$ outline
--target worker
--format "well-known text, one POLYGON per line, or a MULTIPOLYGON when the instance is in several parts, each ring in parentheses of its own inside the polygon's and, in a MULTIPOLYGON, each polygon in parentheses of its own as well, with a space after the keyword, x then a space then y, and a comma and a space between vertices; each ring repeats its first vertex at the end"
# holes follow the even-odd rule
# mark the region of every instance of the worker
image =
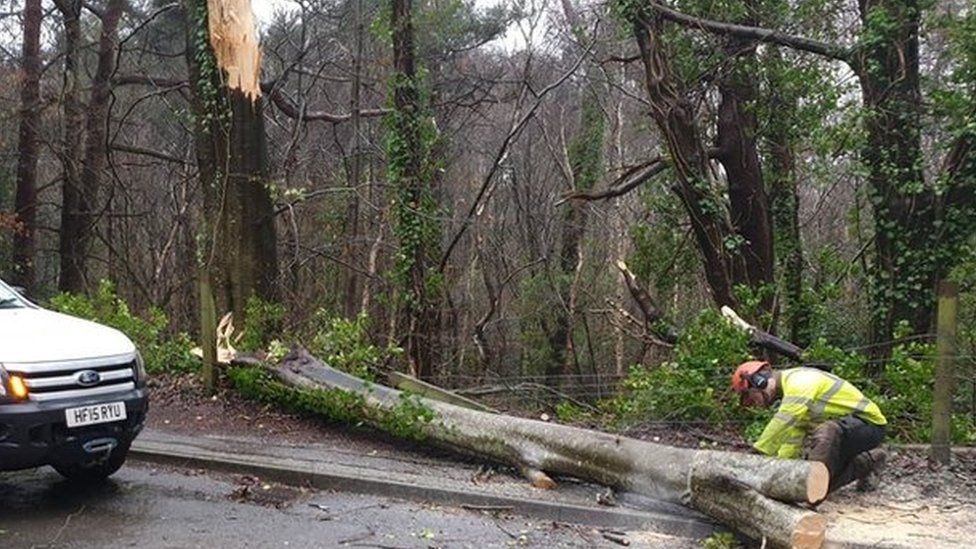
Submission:
POLYGON ((739 394, 742 406, 770 407, 775 401, 780 400, 780 406, 754 445, 760 453, 781 458, 804 459, 825 463, 830 475, 829 493, 856 480, 858 490, 874 490, 886 459, 886 453, 878 447, 884 439, 887 421, 878 406, 852 384, 828 372, 809 367, 775 370, 765 361, 749 361, 738 366, 732 377, 732 389, 739 394))

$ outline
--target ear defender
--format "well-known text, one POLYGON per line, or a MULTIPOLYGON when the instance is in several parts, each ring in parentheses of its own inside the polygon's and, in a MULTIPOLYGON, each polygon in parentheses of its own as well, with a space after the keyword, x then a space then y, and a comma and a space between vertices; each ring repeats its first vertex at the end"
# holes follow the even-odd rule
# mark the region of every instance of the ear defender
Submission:
POLYGON ((755 389, 765 390, 768 385, 769 380, 770 376, 768 372, 757 372, 748 377, 750 386, 755 389))

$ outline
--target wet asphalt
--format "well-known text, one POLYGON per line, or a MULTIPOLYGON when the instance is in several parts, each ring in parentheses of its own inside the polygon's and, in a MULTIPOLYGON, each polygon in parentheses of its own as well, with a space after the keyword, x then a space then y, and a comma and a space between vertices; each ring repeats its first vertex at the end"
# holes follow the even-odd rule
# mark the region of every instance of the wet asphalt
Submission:
MULTIPOLYGON (((200 470, 152 466, 130 462, 106 483, 93 488, 66 483, 50 468, 0 474, 0 548, 95 548, 138 547, 143 548, 340 547, 425 548, 432 547, 621 547, 593 528, 542 521, 491 510, 473 510, 425 504, 375 496, 302 489, 264 482, 253 477, 207 473, 200 470)), ((673 542, 662 540, 630 546, 671 547, 673 542)))

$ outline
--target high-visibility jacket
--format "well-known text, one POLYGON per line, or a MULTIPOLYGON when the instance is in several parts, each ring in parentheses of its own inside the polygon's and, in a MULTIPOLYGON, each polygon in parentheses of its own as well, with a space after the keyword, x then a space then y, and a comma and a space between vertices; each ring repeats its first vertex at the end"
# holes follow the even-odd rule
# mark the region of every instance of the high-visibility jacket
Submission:
POLYGON ((849 415, 853 415, 869 423, 882 426, 888 423, 878 406, 852 384, 830 373, 809 367, 800 367, 781 371, 782 401, 774 417, 770 420, 754 447, 764 454, 787 458, 799 458, 802 452, 803 440, 806 434, 825 421, 849 415))

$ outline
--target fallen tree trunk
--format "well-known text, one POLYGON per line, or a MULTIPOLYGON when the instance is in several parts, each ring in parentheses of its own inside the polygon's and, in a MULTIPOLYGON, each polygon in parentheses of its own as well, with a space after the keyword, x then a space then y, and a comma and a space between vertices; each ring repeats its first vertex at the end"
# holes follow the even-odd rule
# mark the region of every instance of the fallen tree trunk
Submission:
POLYGON ((417 403, 433 412, 429 419, 414 424, 424 439, 466 453, 516 467, 536 486, 545 488, 555 486, 549 475, 566 475, 660 499, 687 504, 739 531, 782 546, 819 547, 826 524, 817 513, 803 511, 781 502, 816 502, 825 497, 829 481, 827 470, 821 463, 796 460, 778 460, 750 454, 678 448, 580 428, 479 411, 408 395, 381 385, 372 384, 328 367, 302 350, 291 353, 273 372, 287 386, 308 389, 340 390, 360 396, 366 409, 383 413, 361 419, 371 423, 375 418, 415 411, 417 403), (740 499, 746 502, 732 511, 725 509, 740 499), (414 407, 404 407, 404 402, 414 402, 414 407))

